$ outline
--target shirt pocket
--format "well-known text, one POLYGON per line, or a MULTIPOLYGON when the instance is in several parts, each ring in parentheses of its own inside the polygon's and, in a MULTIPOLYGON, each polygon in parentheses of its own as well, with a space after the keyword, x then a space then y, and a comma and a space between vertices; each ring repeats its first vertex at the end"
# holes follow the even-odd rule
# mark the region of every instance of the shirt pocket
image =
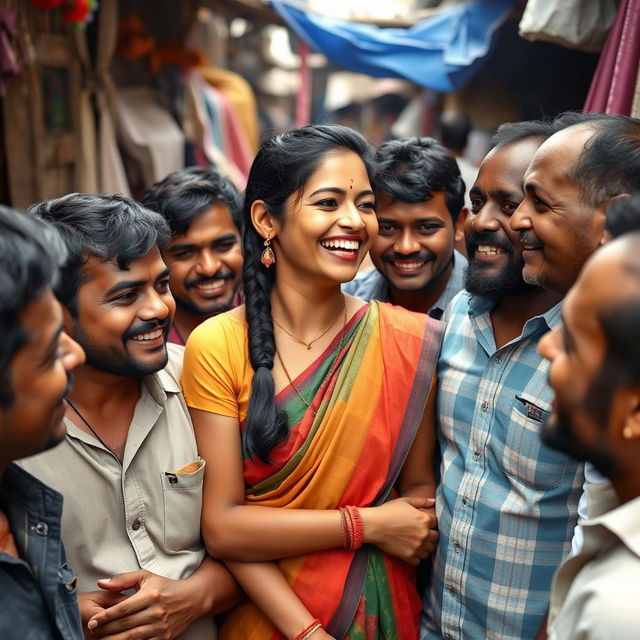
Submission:
POLYGON ((509 477, 536 491, 546 491, 558 487, 564 479, 570 463, 566 455, 543 444, 540 438, 540 432, 544 423, 550 415, 550 405, 523 392, 515 396, 512 407, 505 442, 502 460, 503 469, 509 477))
POLYGON ((204 476, 205 462, 202 458, 196 460, 188 463, 176 470, 161 473, 161 478, 163 490, 164 514, 164 545, 167 550, 176 552, 200 546, 200 530, 203 482, 204 476))

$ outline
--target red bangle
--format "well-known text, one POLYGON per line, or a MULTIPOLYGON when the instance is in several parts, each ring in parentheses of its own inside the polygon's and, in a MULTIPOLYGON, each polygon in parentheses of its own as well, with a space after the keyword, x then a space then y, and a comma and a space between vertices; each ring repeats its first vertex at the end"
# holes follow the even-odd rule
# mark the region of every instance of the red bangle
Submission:
POLYGON ((313 633, 323 626, 322 625, 321 622, 316 618, 306 627, 295 636, 292 640, 308 640, 313 633))
POLYGON ((360 513, 358 507, 354 506, 347 506, 346 508, 352 524, 352 532, 350 549, 354 551, 362 547, 364 540, 364 524, 360 513))
POLYGON ((343 506, 338 509, 340 516, 341 520, 342 536, 343 546, 347 551, 350 547, 350 538, 348 530, 346 509, 343 506))

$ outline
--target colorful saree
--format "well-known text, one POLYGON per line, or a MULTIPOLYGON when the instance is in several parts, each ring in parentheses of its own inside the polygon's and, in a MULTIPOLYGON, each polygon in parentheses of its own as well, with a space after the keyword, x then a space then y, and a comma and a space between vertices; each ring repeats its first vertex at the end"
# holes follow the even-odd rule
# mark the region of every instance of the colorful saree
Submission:
MULTIPOLYGON (((311 412, 290 385, 275 400, 287 412, 291 426, 289 438, 272 452, 273 465, 252 458, 243 460, 247 503, 263 506, 302 509, 335 509, 343 505, 375 506, 393 497, 393 487, 419 426, 434 373, 444 326, 427 316, 373 301, 348 322, 342 348, 337 355, 337 340, 293 383, 307 400, 313 397, 311 412), (336 357, 332 375, 327 378, 336 357)), ((284 559, 277 563, 300 599, 334 637, 355 640, 379 638, 403 640, 417 640, 420 602, 415 586, 413 567, 366 544, 357 552, 335 549, 284 559)), ((249 640, 279 640, 283 637, 252 602, 245 602, 228 614, 220 630, 220 640, 243 638, 249 640)))

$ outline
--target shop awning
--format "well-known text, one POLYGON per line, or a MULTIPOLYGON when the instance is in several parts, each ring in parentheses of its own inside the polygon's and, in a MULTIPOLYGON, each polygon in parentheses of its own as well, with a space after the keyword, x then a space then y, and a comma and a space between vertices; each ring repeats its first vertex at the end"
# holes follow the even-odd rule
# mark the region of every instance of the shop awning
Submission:
POLYGON ((443 92, 450 92, 463 85, 471 78, 490 48, 494 33, 507 17, 515 0, 478 0, 447 9, 408 28, 384 28, 343 20, 306 11, 301 3, 278 0, 271 0, 271 4, 291 29, 312 48, 322 53, 336 65, 346 69, 378 77, 404 78, 418 85, 443 92))

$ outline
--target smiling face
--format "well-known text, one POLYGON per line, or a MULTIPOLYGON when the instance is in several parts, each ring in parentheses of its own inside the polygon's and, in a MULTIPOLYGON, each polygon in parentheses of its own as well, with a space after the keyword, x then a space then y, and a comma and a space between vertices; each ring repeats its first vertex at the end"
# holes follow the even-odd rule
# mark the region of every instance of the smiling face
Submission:
POLYGON ((62 309, 49 288, 27 306, 20 318, 20 323, 27 336, 26 341, 18 350, 9 363, 11 391, 13 396, 11 404, 0 409, 0 446, 2 460, 12 460, 36 454, 53 446, 64 438, 66 431, 63 420, 64 412, 63 398, 70 385, 71 371, 84 360, 84 355, 79 345, 62 331, 62 309))
POLYGON ((524 249, 523 254, 525 264, 523 275, 527 282, 541 286, 551 291, 566 293, 575 281, 584 263, 602 241, 605 217, 604 202, 594 207, 584 203, 579 187, 571 180, 570 172, 575 167, 586 144, 595 133, 587 125, 578 125, 561 131, 550 137, 536 153, 524 177, 526 196, 511 220, 511 227, 519 232, 524 249))
POLYGON ((87 364, 98 370, 117 375, 137 377, 155 372, 164 367, 167 361, 166 340, 175 309, 175 303, 169 289, 169 271, 162 259, 158 248, 154 247, 147 256, 131 261, 127 270, 120 269, 111 261, 104 262, 92 256, 83 267, 84 280, 79 289, 77 300, 77 315, 73 319, 70 330, 71 334, 84 348, 87 358, 87 364))
POLYGON ((580 460, 589 460, 604 474, 610 476, 616 468, 616 448, 625 445, 621 434, 630 416, 629 411, 638 405, 630 399, 635 391, 615 382, 617 372, 607 360, 607 339, 598 316, 607 309, 614 309, 626 299, 637 298, 637 291, 629 288, 630 277, 622 268, 621 252, 613 247, 606 251, 599 252, 588 262, 575 285, 566 296, 563 308, 563 325, 541 338, 538 348, 540 354, 550 361, 549 381, 555 393, 552 414, 542 430, 542 438, 548 444, 580 460))
POLYGON ((381 193, 375 205, 379 228, 378 235, 371 248, 370 255, 375 266, 388 282, 391 288, 403 291, 416 291, 423 290, 450 274, 455 238, 455 231, 452 219, 446 204, 445 192, 434 192, 431 198, 422 202, 414 203, 395 201, 386 193, 381 193))
POLYGON ((522 280, 522 271, 524 264, 519 234, 509 227, 510 218, 524 197, 522 185, 523 177, 531 159, 541 143, 541 138, 531 137, 513 143, 498 147, 489 152, 480 166, 476 181, 470 190, 471 210, 465 222, 465 239, 469 261, 465 281, 465 288, 471 293, 497 298, 517 295, 531 288, 522 280))
POLYGON ((326 153, 300 193, 295 193, 288 197, 283 224, 278 224, 271 244, 276 256, 277 278, 291 281, 333 285, 353 279, 377 232, 378 227, 375 214, 375 200, 366 169, 360 157, 355 153, 341 150, 326 153))
POLYGON ((228 310, 241 281, 243 257, 241 251, 240 237, 227 206, 217 203, 196 217, 184 234, 174 236, 168 249, 163 253, 163 257, 171 272, 170 280, 172 293, 180 310, 200 316, 208 316, 228 310))

